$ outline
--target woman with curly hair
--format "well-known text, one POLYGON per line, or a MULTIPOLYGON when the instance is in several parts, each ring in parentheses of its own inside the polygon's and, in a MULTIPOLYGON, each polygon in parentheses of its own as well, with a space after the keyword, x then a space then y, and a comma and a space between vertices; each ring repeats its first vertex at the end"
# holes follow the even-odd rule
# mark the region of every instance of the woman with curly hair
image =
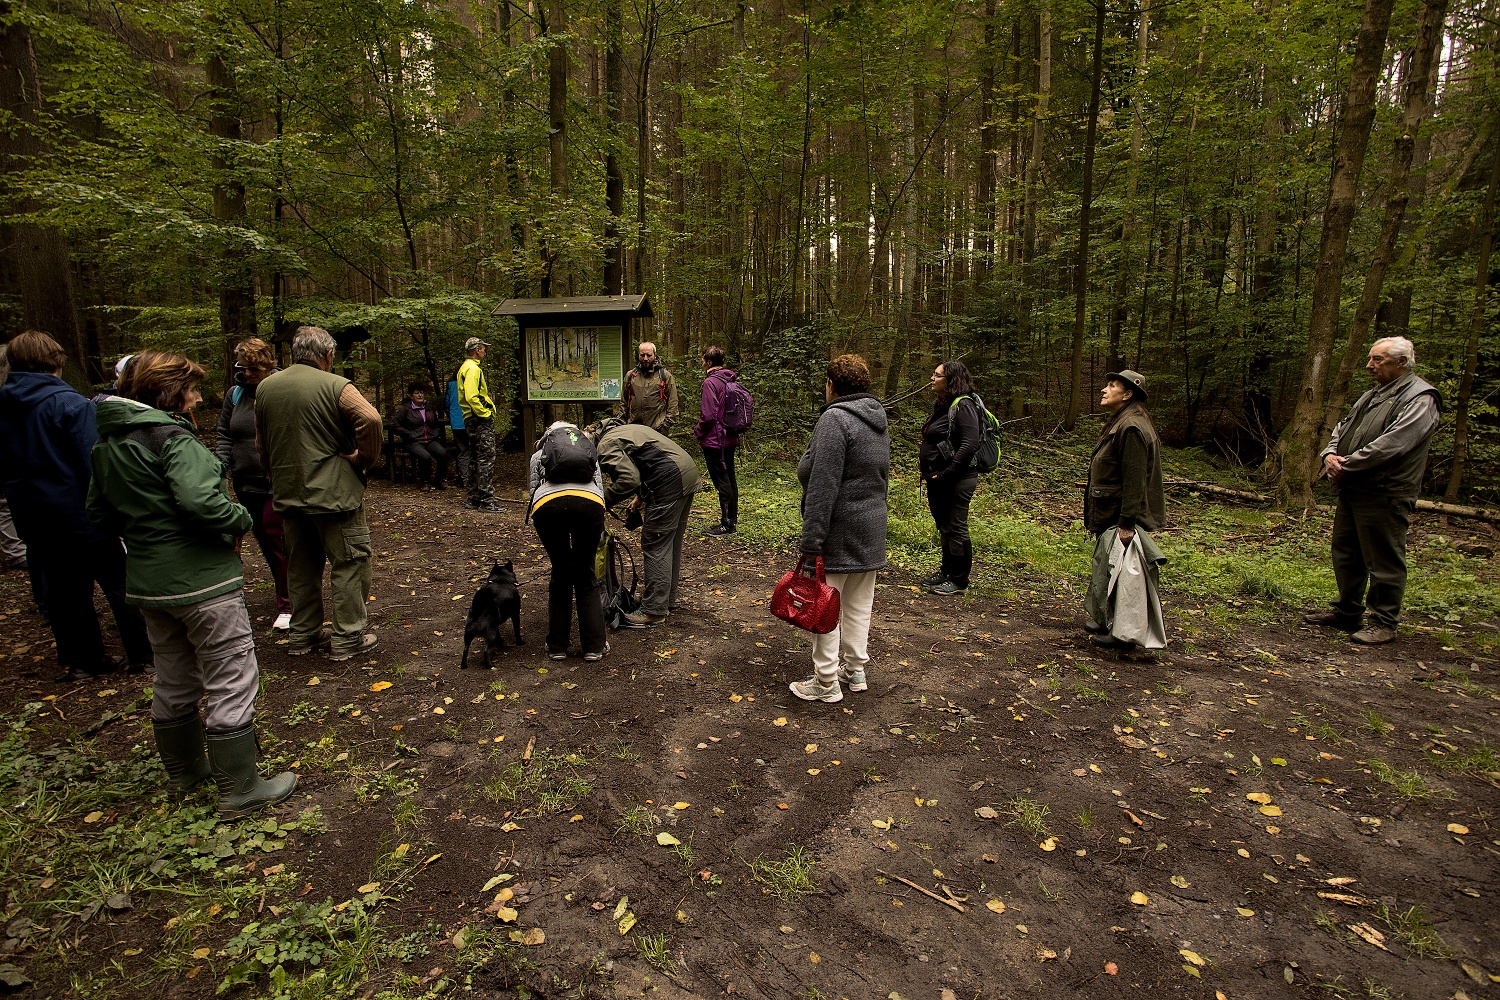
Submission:
POLYGON ((254 713, 260 678, 238 550, 240 537, 253 526, 246 508, 230 500, 224 485, 224 465, 197 440, 191 411, 202 400, 198 388, 205 369, 179 355, 146 351, 136 356, 120 383, 119 395, 97 404, 98 443, 94 447, 88 510, 91 520, 120 534, 127 541, 126 600, 142 609, 157 667, 151 713, 158 752, 175 787, 185 792, 211 776, 220 791, 219 811, 229 819, 287 799, 298 781, 289 771, 268 780, 260 778, 254 713), (199 701, 207 694, 206 712, 200 717, 199 701))
POLYGON ((919 471, 927 490, 929 509, 939 533, 941 544, 941 562, 938 572, 920 582, 933 594, 948 595, 962 593, 969 585, 973 559, 969 527, 970 504, 978 484, 978 471, 972 462, 983 440, 982 416, 973 394, 974 386, 969 370, 960 360, 946 360, 936 367, 930 379, 934 400, 932 411, 922 430, 919 452, 919 471))

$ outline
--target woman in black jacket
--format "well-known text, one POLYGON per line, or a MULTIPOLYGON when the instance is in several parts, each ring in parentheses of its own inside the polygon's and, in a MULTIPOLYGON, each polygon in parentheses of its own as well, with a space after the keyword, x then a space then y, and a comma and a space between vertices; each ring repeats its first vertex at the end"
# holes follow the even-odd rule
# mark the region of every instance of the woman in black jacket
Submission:
POLYGON ((923 428, 919 451, 920 474, 927 487, 929 507, 940 535, 942 552, 940 571, 920 582, 933 594, 950 595, 963 592, 968 586, 972 564, 972 547, 968 525, 970 504, 978 483, 978 472, 972 461, 983 439, 978 405, 972 397, 973 381, 967 368, 961 361, 947 360, 936 367, 930 381, 935 398, 932 412, 923 428))
POLYGON ((274 509, 270 482, 262 468, 256 446, 255 402, 257 386, 264 378, 278 370, 272 346, 258 338, 250 338, 235 345, 234 385, 226 396, 219 418, 214 453, 227 467, 236 497, 251 514, 252 530, 272 574, 275 588, 277 615, 272 630, 289 631, 292 609, 287 587, 287 559, 282 517, 274 509))
POLYGON ((443 429, 440 412, 427 400, 427 387, 423 383, 415 382, 408 385, 408 399, 397 411, 393 419, 394 427, 404 440, 408 452, 417 462, 423 491, 444 489, 447 471, 448 455, 443 440, 443 429), (432 471, 435 461, 437 470, 435 478, 432 471))

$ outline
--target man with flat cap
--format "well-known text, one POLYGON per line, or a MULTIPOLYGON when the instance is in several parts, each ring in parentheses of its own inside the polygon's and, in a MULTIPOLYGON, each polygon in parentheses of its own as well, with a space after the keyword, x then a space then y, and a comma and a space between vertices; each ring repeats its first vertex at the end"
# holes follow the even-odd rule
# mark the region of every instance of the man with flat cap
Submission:
POLYGON ((1160 437, 1148 412, 1145 379, 1140 373, 1128 369, 1107 374, 1099 405, 1108 415, 1091 458, 1085 500, 1085 527, 1096 536, 1092 573, 1085 604, 1088 619, 1085 626, 1096 646, 1115 649, 1162 648, 1166 643, 1157 588, 1159 566, 1166 560, 1148 532, 1158 531, 1165 523, 1160 437))
POLYGON ((468 504, 474 509, 491 513, 500 512, 501 506, 493 500, 492 473, 495 455, 494 419, 496 406, 488 393, 486 381, 481 364, 488 344, 478 337, 468 337, 464 346, 466 358, 457 372, 458 394, 465 429, 469 437, 470 457, 467 482, 468 504))

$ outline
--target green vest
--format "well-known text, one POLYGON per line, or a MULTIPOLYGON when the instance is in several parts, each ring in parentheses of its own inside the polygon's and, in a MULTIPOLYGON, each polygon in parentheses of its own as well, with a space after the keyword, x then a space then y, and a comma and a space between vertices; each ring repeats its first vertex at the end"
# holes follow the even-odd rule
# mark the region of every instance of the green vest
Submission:
POLYGON ((1133 516, 1138 526, 1153 532, 1162 529, 1165 521, 1160 438, 1143 404, 1131 402, 1113 416, 1106 424, 1093 452, 1085 498, 1085 524, 1087 529, 1097 534, 1119 523, 1122 515, 1133 516), (1147 449, 1146 469, 1124 469, 1124 434, 1133 429, 1139 434, 1147 449))
MULTIPOLYGON (((1378 386, 1362 394, 1351 409, 1339 436, 1337 452, 1341 457, 1352 455, 1385 433, 1407 407, 1425 395, 1431 395, 1441 410, 1442 400, 1437 390, 1418 376, 1409 373, 1382 387, 1378 386)), ((1348 472, 1338 486, 1341 491, 1386 495, 1415 499, 1420 492, 1422 478, 1426 470, 1430 441, 1430 436, 1412 449, 1377 468, 1348 472)))
POLYGON ((303 362, 266 377, 256 389, 256 428, 269 459, 268 474, 271 480, 276 511, 298 510, 309 513, 338 513, 356 510, 362 506, 365 481, 362 473, 342 455, 354 451, 356 444, 353 431, 339 409, 338 398, 350 381, 303 362))

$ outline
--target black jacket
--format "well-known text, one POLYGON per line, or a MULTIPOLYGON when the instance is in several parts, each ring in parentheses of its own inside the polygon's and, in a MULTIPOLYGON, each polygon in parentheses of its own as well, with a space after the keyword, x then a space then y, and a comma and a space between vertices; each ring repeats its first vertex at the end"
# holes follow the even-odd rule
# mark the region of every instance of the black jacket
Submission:
POLYGON ((441 417, 440 413, 430 402, 419 412, 408 399, 397 411, 393 419, 393 425, 407 445, 424 444, 433 441, 441 441, 443 436, 441 417))
POLYGON ((970 397, 964 396, 953 413, 953 441, 950 449, 950 409, 952 400, 939 399, 934 402, 932 412, 923 427, 919 450, 919 467, 924 481, 936 474, 941 481, 952 482, 977 473, 972 464, 974 456, 983 440, 983 435, 977 406, 970 397))
POLYGON ((255 403, 257 385, 247 382, 241 373, 235 377, 235 385, 226 396, 218 423, 214 453, 228 468, 236 493, 251 492, 267 495, 271 493, 270 483, 261 465, 256 445, 255 403))

